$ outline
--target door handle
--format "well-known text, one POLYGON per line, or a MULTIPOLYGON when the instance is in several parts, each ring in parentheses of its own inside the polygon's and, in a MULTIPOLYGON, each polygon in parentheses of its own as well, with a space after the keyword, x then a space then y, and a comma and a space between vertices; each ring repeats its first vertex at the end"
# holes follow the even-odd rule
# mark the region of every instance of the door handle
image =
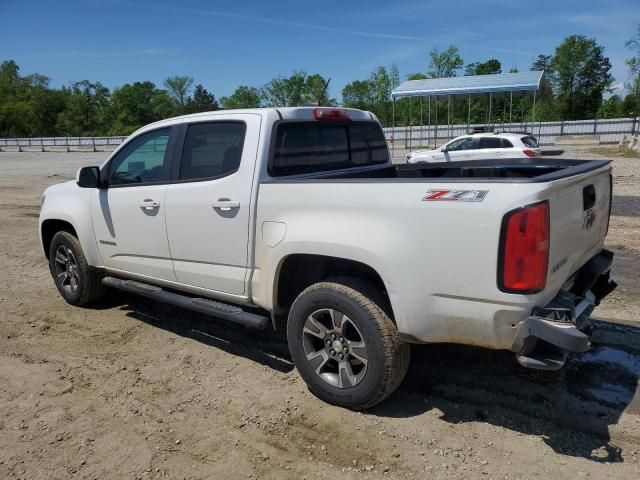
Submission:
POLYGON ((223 211, 228 211, 232 209, 236 209, 240 207, 240 202, 236 201, 226 198, 221 198, 212 203, 213 209, 219 209, 223 211))
POLYGON ((139 205, 141 208, 146 209, 155 209, 159 207, 160 203, 157 201, 150 199, 146 199, 142 201, 141 201, 139 205))

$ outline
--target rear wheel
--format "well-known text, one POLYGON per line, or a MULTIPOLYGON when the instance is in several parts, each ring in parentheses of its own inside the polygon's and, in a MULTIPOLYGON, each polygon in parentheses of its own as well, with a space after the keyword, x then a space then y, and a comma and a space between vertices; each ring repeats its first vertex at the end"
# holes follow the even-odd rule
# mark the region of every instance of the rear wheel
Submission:
POLYGON ((102 297, 106 289, 101 283, 101 275, 91 270, 84 255, 78 239, 69 232, 62 231, 55 234, 50 245, 49 256, 49 267, 55 283, 62 297, 71 305, 80 306, 86 305, 102 297))
POLYGON ((366 409, 382 401, 397 388, 404 377, 409 363, 409 345, 400 340, 396 327, 384 310, 363 292, 341 283, 333 282, 322 282, 310 286, 297 297, 290 311, 287 332, 289 347, 295 364, 312 393, 326 402, 356 410, 366 409))

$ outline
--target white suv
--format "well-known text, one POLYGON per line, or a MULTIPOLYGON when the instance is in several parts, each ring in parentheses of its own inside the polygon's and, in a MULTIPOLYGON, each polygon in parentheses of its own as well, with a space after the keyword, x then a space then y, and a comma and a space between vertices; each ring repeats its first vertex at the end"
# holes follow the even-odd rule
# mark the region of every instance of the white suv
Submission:
POLYGON ((526 133, 477 133, 457 137, 441 147, 430 150, 421 150, 409 153, 406 157, 408 163, 429 162, 442 162, 472 160, 486 160, 502 158, 523 158, 539 156, 541 151, 538 145, 536 138, 526 133))

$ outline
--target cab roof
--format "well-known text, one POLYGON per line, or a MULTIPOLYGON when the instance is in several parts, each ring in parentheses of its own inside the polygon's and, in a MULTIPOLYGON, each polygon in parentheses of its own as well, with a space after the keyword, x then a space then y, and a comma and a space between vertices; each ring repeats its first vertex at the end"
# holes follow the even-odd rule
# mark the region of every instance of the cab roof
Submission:
POLYGON ((373 113, 357 109, 337 107, 327 107, 303 106, 301 107, 263 108, 243 109, 218 110, 191 114, 179 116, 161 120, 142 127, 134 133, 138 133, 155 128, 193 121, 202 121, 218 119, 220 117, 241 114, 246 114, 259 115, 265 117, 272 117, 277 120, 281 119, 288 120, 315 120, 314 115, 314 110, 321 110, 338 111, 347 116, 349 120, 372 121, 379 121, 373 113))

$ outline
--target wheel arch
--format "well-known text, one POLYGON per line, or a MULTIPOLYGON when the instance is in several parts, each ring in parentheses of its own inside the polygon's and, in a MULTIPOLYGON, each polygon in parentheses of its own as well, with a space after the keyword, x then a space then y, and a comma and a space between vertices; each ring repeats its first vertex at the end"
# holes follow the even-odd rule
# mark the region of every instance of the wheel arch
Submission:
POLYGON ((49 252, 51 243, 55 234, 61 231, 65 231, 73 235, 77 238, 78 236, 76 229, 69 221, 58 219, 45 219, 40 226, 40 230, 43 252, 48 260, 51 252, 49 252))
POLYGON ((393 310, 385 282, 376 269, 364 263, 351 259, 324 255, 301 253, 294 253, 286 256, 281 259, 276 270, 272 291, 274 312, 281 315, 288 311, 296 297, 309 286, 318 282, 339 279, 351 279, 357 281, 348 286, 358 289, 358 284, 365 284, 380 297, 371 299, 380 301, 384 305, 380 305, 388 314, 390 318, 394 320, 393 310))

